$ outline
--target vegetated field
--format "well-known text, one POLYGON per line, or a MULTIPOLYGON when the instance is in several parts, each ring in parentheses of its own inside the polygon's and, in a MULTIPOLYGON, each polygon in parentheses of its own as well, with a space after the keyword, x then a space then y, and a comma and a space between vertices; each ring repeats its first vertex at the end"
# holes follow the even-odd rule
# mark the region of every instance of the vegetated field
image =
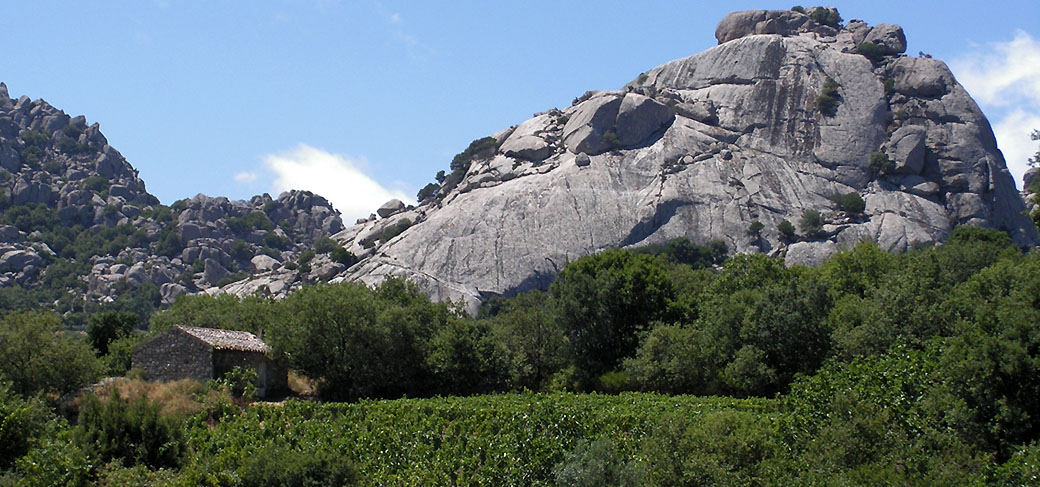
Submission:
POLYGON ((194 459, 205 462, 188 469, 201 477, 234 471, 242 460, 275 445, 318 451, 333 449, 356 461, 359 475, 364 485, 486 485, 509 486, 554 485, 553 468, 582 440, 609 439, 621 458, 637 461, 645 449, 641 443, 655 430, 674 424, 727 412, 767 420, 776 416, 777 401, 766 399, 737 399, 721 397, 670 396, 650 393, 628 393, 614 395, 556 393, 552 394, 526 393, 464 397, 363 401, 356 403, 319 403, 288 401, 283 405, 255 404, 240 414, 211 427, 201 424, 193 432, 194 459))

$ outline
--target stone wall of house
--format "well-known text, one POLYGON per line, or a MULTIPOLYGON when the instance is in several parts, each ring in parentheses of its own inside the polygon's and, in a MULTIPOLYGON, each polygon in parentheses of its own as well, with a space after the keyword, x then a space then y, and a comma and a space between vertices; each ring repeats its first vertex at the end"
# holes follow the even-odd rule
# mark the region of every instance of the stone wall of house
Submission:
POLYGON ((250 368, 256 370, 257 374, 256 384, 259 389, 258 396, 263 397, 281 394, 288 391, 286 370, 278 365, 263 354, 255 352, 248 352, 228 350, 215 350, 213 356, 214 378, 220 378, 235 367, 250 368))
POLYGON ((175 329, 171 329, 135 347, 133 354, 132 367, 141 370, 146 380, 168 381, 189 378, 205 381, 213 378, 213 367, 212 350, 210 346, 185 332, 175 329))

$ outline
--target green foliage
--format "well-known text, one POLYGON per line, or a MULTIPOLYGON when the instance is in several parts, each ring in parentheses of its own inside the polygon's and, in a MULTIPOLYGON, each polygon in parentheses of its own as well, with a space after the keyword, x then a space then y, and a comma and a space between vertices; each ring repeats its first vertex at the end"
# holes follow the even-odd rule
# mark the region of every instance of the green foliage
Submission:
POLYGON ((334 240, 332 238, 323 236, 315 240, 312 246, 312 250, 316 253, 321 254, 327 254, 340 247, 340 245, 334 240))
POLYGON ((568 351, 567 340, 564 329, 556 318, 555 304, 544 291, 529 291, 504 302, 501 308, 491 320, 497 339, 506 349, 509 358, 513 384, 518 387, 534 390, 546 390, 553 375, 565 368, 568 362, 568 351))
POLYGON ((108 179, 100 176, 92 176, 83 180, 80 186, 84 189, 89 190, 102 195, 106 195, 111 183, 108 179))
POLYGON ((185 243, 176 229, 172 227, 168 227, 161 232, 159 239, 156 244, 155 250, 158 255, 174 258, 179 256, 185 247, 185 243))
POLYGON ((253 250, 251 245, 243 240, 239 239, 235 239, 232 243, 230 249, 230 253, 231 257, 237 260, 250 260, 253 256, 253 250))
POLYGON ((272 328, 272 324, 280 320, 280 310, 271 299, 255 296, 241 298, 228 294, 213 296, 202 294, 181 296, 168 308, 152 316, 150 326, 152 332, 160 332, 177 325, 249 331, 254 333, 272 328))
POLYGON ((695 268, 704 268, 724 262, 729 248, 723 240, 712 240, 707 247, 694 244, 686 237, 680 237, 663 244, 649 245, 632 249, 632 252, 639 254, 658 255, 662 256, 672 263, 685 264, 695 268))
POLYGON ((437 193, 440 188, 440 185, 436 183, 429 183, 422 188, 421 188, 417 194, 416 200, 420 202, 427 200, 434 197, 437 193))
POLYGON ((855 192, 850 192, 841 196, 840 203, 842 210, 850 214, 861 214, 865 209, 865 202, 859 194, 855 192))
POLYGON ((789 241, 793 240, 796 236, 796 230, 794 226, 789 220, 783 219, 777 226, 778 231, 783 239, 789 241))
POLYGON ((26 396, 45 394, 55 397, 73 391, 97 379, 101 366, 87 343, 67 336, 62 330, 60 318, 53 313, 33 311, 5 313, 0 322, 0 381, 10 381, 12 392, 26 396))
POLYGON ((287 237, 281 236, 275 232, 269 231, 264 236, 264 245, 271 248, 281 250, 286 250, 291 247, 292 243, 287 237))
POLYGON ((491 158, 497 150, 499 145, 497 140, 492 137, 483 137, 472 141, 464 151, 454 156, 451 162, 450 167, 451 171, 465 173, 468 169, 474 160, 491 158))
POLYGON ((875 152, 870 155, 868 167, 875 178, 889 174, 893 172, 895 168, 894 162, 889 159, 888 155, 883 152, 875 152))
POLYGON ((747 232, 748 236, 759 238, 761 237, 761 232, 766 226, 758 220, 753 220, 749 225, 747 232))
POLYGON ((792 11, 805 14, 806 12, 805 8, 799 5, 798 5, 791 8, 792 11))
POLYGON ((10 468, 16 460, 28 452, 32 444, 47 432, 49 422, 54 419, 48 407, 39 399, 25 399, 13 393, 10 389, 10 384, 5 381, 0 381, 0 471, 10 468))
POLYGON ((103 402, 93 395, 88 395, 79 415, 79 424, 76 430, 79 441, 104 461, 119 460, 126 466, 145 465, 154 468, 170 468, 179 466, 185 447, 183 443, 181 426, 174 417, 160 415, 160 406, 143 396, 131 401, 124 401, 117 392, 103 402))
POLYGON ((842 98, 838 90, 840 86, 834 79, 827 77, 816 100, 817 107, 824 116, 832 117, 836 114, 838 106, 842 98))
POLYGON ((129 312, 103 311, 90 316, 87 331, 87 336, 92 347, 101 355, 107 355, 110 343, 118 339, 128 336, 137 328, 139 321, 138 315, 129 312))
POLYGON ((882 47, 872 42, 862 42, 857 49, 858 53, 870 60, 873 64, 877 64, 884 59, 884 51, 882 47))
POLYGON ((823 229, 824 220, 822 215, 818 210, 808 209, 804 210, 798 224, 799 228, 804 235, 810 238, 814 238, 820 235, 823 229))
POLYGON ((809 14, 810 18, 817 23, 835 28, 839 28, 842 21, 843 20, 840 15, 836 10, 831 10, 821 7, 815 7, 809 10, 809 14))
POLYGON ((274 226, 264 213, 260 211, 254 211, 246 215, 227 218, 227 225, 235 234, 246 234, 256 230, 263 230, 268 231, 273 230, 274 226))
MULTIPOLYGON (((640 445, 661 419, 679 410, 697 418, 715 411, 731 410, 766 414, 774 405, 764 400, 742 401, 725 398, 672 397, 649 394, 623 394, 619 396, 558 394, 544 395, 526 394, 371 401, 348 404, 327 404, 290 401, 279 407, 256 405, 216 425, 192 430, 197 450, 182 479, 190 485, 199 485, 205 477, 220 478, 222 472, 243 472, 241 466, 262 455, 269 445, 305 451, 331 451, 353 459, 366 485, 457 485, 547 486, 555 483, 554 469, 572 452, 573 467, 605 458, 613 460, 614 471, 641 468, 629 459, 651 454, 640 445), (612 454, 579 455, 578 442, 589 437, 612 443, 612 454)), ((676 456, 694 456, 697 450, 673 451, 676 456)))
POLYGON ((255 399, 258 389, 256 385, 257 381, 257 374, 256 370, 250 367, 244 367, 236 366, 224 374, 219 380, 220 386, 229 394, 233 397, 251 401, 255 399))
POLYGON ((268 336, 275 349, 286 356, 290 365, 318 382, 319 393, 325 398, 341 400, 368 397, 399 397, 404 394, 427 395, 434 386, 433 376, 426 365, 424 348, 433 333, 455 317, 446 305, 433 303, 412 284, 390 278, 374 291, 357 282, 306 287, 292 294, 283 303, 286 313, 284 326, 272 327, 268 336))
POLYGON ((264 448, 249 457, 239 471, 242 487, 301 487, 350 486, 359 484, 359 476, 355 465, 343 453, 322 449, 300 450, 279 445, 273 445, 264 448))
POLYGON ((359 261, 358 257, 341 246, 338 246, 330 252, 330 257, 332 261, 340 263, 349 268, 359 261))
POLYGON ((626 461, 615 449, 612 442, 605 437, 592 442, 580 441, 573 451, 567 453, 561 462, 554 467, 553 474, 555 481, 555 485, 563 487, 643 486, 642 473, 634 462, 626 461))
POLYGON ((890 78, 885 78, 883 82, 883 86, 886 96, 892 96, 895 92, 895 82, 894 78, 888 77, 890 78))
POLYGON ((648 456, 647 462, 655 467, 648 470, 646 485, 665 486, 738 485, 785 485, 775 466, 776 460, 783 452, 784 446, 778 437, 775 426, 768 415, 736 410, 727 409, 700 413, 671 413, 666 415, 647 436, 643 449, 648 456))
POLYGON ((562 270, 558 279, 550 286, 550 293, 557 301, 560 313, 559 317, 566 331, 575 362, 581 371, 589 375, 585 380, 587 386, 591 386, 594 378, 614 369, 623 358, 633 355, 638 344, 638 335, 647 329, 651 322, 667 319, 667 303, 674 295, 674 290, 660 261, 653 257, 619 250, 609 250, 574 261, 562 270))

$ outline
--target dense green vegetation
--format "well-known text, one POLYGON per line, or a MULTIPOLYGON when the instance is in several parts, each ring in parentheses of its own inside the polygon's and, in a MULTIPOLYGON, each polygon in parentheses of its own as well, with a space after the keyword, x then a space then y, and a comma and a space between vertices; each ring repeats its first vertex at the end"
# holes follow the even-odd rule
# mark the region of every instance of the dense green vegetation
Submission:
POLYGON ((785 267, 783 261, 752 254, 725 258, 725 245, 698 246, 682 239, 639 251, 611 250, 569 263, 549 289, 489 299, 477 317, 468 317, 457 304, 432 302, 409 282, 392 279, 373 289, 354 283, 307 287, 285 299, 190 296, 150 318, 153 332, 175 324, 264 331, 276 358, 315 382, 320 399, 351 402, 245 406, 237 399, 218 399, 204 386, 192 393, 204 405, 187 413, 166 413, 161 408, 176 401, 112 395, 78 401, 66 417, 46 412, 64 394, 125 362, 126 350, 142 337, 123 333, 125 315, 98 315, 90 339, 109 351, 91 350, 86 339, 62 334, 57 316, 37 313, 8 314, 0 324, 1 357, 19 357, 30 345, 48 356, 34 365, 0 367, 0 423, 18 427, 0 430, 0 438, 19 438, 19 446, 2 449, 0 483, 84 485, 128 482, 144 485, 295 485, 290 478, 329 479, 360 485, 939 485, 1030 484, 1040 470, 1040 253, 1021 253, 1003 232, 960 226, 943 246, 894 255, 863 243, 814 267, 785 267), (270 458, 284 471, 255 459, 270 458))

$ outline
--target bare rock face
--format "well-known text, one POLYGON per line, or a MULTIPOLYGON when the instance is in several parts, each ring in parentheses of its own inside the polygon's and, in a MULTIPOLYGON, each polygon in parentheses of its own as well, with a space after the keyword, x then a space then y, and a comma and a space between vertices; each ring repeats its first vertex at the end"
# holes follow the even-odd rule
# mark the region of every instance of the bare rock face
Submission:
POLYGON ((723 239, 732 252, 786 253, 788 263, 814 263, 866 239, 894 252, 942 242, 956 224, 971 224, 1005 229, 1021 247, 1039 242, 984 115, 940 60, 897 57, 905 48, 905 37, 900 27, 851 21, 846 29, 817 23, 828 16, 786 11, 748 11, 727 15, 715 32, 720 45, 699 54, 651 69, 618 91, 587 93, 557 115, 536 117, 511 131, 495 156, 473 162, 464 179, 448 193, 409 211, 409 230, 389 241, 373 241, 370 236, 389 223, 367 222, 335 236, 363 260, 335 277, 374 283, 392 274, 415 280, 436 299, 464 300, 473 309, 482 298, 547 285, 567 262, 604 249, 660 243, 683 235, 696 242, 723 239), (784 244, 776 227, 782 220, 797 221, 804 210, 819 210, 827 220, 823 237, 802 237, 793 245, 784 244), (867 203, 864 215, 847 219, 833 196, 851 192, 859 193, 867 203), (838 85, 834 113, 823 114, 817 102, 829 78, 838 85), (867 40, 883 47, 883 58, 873 63, 856 51, 867 40), (874 153, 887 154, 892 168, 871 168, 874 153), (760 238, 748 236, 748 227, 755 220, 765 225, 760 238))

